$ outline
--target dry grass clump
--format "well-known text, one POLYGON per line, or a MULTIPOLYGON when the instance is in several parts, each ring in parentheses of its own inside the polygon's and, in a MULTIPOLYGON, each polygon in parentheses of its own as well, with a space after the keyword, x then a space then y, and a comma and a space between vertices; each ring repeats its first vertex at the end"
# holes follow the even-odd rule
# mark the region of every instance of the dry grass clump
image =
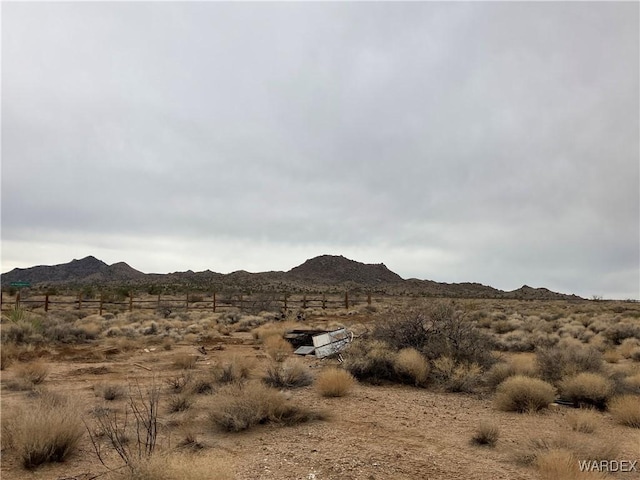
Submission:
POLYGON ((198 356, 185 353, 181 353, 174 356, 172 362, 174 367, 187 370, 190 369, 195 369, 198 357, 198 356))
POLYGON ((190 394, 176 394, 169 398, 167 406, 170 413, 175 413, 185 411, 191 408, 193 404, 193 400, 190 394))
POLYGON ((16 366, 14 370, 15 374, 14 380, 8 383, 8 388, 16 390, 30 390, 44 382, 49 372, 48 366, 41 361, 36 361, 16 366))
POLYGON ((560 389, 561 397, 566 400, 574 403, 575 406, 593 406, 601 410, 605 409, 606 403, 614 391, 614 383, 606 377, 596 373, 583 372, 569 378, 565 379, 560 382, 560 389))
POLYGON ((406 348, 399 351, 394 360, 394 368, 399 377, 404 380, 404 383, 412 383, 418 386, 422 386, 426 385, 428 379, 430 368, 427 360, 418 350, 411 348, 406 348))
POLYGON ((495 363, 487 373, 485 377, 486 383, 493 389, 509 377, 516 375, 521 375, 534 378, 538 377, 539 372, 535 356, 531 354, 521 354, 510 358, 505 362, 495 363))
POLYGON ((338 368, 332 367, 322 371, 317 378, 315 384, 317 390, 323 397, 342 397, 348 394, 355 382, 354 378, 348 371, 338 368))
POLYGON ((596 429, 600 421, 600 417, 596 411, 592 409, 577 409, 567 414, 566 417, 567 422, 573 431, 584 433, 593 433, 596 429))
POLYGON ((84 428, 76 408, 58 396, 45 396, 39 398, 34 405, 20 409, 8 417, 3 423, 3 431, 2 440, 3 448, 9 447, 16 451, 23 467, 30 469, 49 462, 62 462, 76 449, 84 433, 84 428))
POLYGON ((125 386, 120 384, 110 383, 103 384, 97 385, 94 388, 96 395, 102 397, 104 400, 111 401, 117 400, 123 398, 127 394, 127 390, 125 386))
POLYGON ((20 350, 18 346, 12 343, 7 343, 3 342, 0 346, 0 370, 4 370, 11 365, 19 354, 20 350))
POLYGON ((266 352, 271 358, 277 362, 281 362, 285 360, 288 356, 292 354, 294 350, 291 344, 283 338, 275 336, 270 336, 264 340, 263 344, 266 352))
POLYGON ((122 474, 125 480, 182 480, 186 479, 193 480, 232 480, 234 476, 233 469, 230 463, 219 456, 178 454, 173 453, 168 455, 155 455, 136 462, 131 471, 122 474))
POLYGON ((234 432, 245 430, 260 424, 273 423, 291 425, 326 418, 323 413, 315 411, 289 403, 281 393, 260 383, 251 383, 246 385, 234 384, 222 388, 214 397, 209 415, 209 420, 212 426, 223 431, 234 432))
POLYGON ((255 363, 255 359, 251 359, 246 357, 233 356, 224 362, 213 367, 212 372, 215 379, 218 383, 230 383, 241 382, 249 378, 254 367, 255 363))
POLYGON ((480 423, 477 428, 471 440, 473 444, 494 447, 498 441, 499 435, 499 429, 497 425, 493 422, 484 420, 480 423))
POLYGON ((449 392, 473 392, 479 383, 481 378, 482 371, 479 365, 473 364, 456 363, 454 359, 447 356, 436 359, 433 363, 432 375, 436 383, 449 392))
POLYGON ((608 477, 598 472, 590 473, 585 473, 580 471, 579 459, 570 451, 565 449, 551 449, 538 455, 536 459, 536 466, 540 475, 541 480, 568 480, 591 479, 603 479, 608 477))
POLYGON ((613 398, 609 403, 608 408, 612 416, 617 423, 631 427, 640 428, 640 396, 632 395, 622 395, 613 398))
POLYGON ((554 387, 545 381, 520 375, 516 375, 507 379, 497 387, 497 391, 494 401, 495 406, 498 410, 507 411, 523 412, 538 411, 546 408, 555 400, 555 391, 554 387))
POLYGON ((264 382, 271 387, 280 388, 294 388, 306 386, 313 383, 313 377, 308 368, 299 359, 289 359, 283 362, 272 362, 267 368, 266 374, 264 378, 264 382))

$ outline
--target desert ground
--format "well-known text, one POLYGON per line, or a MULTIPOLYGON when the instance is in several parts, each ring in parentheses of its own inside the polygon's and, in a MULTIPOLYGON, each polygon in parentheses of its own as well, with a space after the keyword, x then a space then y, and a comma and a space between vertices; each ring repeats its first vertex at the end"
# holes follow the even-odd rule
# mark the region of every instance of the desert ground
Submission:
POLYGON ((87 311, 3 311, 1 399, 3 479, 232 479, 507 479, 640 478, 640 393, 640 304, 632 302, 578 301, 445 300, 413 299, 404 301, 373 298, 372 303, 345 308, 292 310, 283 320, 278 312, 139 311, 96 314, 87 311), (282 334, 292 329, 334 329, 344 327, 353 333, 353 342, 337 357, 319 359, 297 356, 282 334), (579 462, 598 461, 596 470, 619 470, 580 472, 579 462), (442 317, 449 336, 441 337, 438 322, 442 317), (458 335, 471 335, 474 344, 466 344, 458 335))

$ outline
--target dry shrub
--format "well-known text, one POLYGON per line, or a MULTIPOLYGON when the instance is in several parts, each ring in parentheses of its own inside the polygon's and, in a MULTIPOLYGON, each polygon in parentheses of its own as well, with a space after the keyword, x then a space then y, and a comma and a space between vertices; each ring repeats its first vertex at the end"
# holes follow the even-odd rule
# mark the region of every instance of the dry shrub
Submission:
POLYGON ((614 383, 600 374, 587 372, 583 372, 572 377, 565 379, 560 382, 560 389, 561 397, 566 400, 574 403, 575 406, 593 406, 601 410, 605 409, 606 403, 614 391, 614 383))
POLYGON ((632 395, 622 395, 613 398, 609 403, 608 408, 612 416, 617 423, 631 427, 640 428, 640 396, 632 395))
POLYGON ((19 354, 20 350, 18 346, 12 343, 5 343, 3 342, 0 346, 0 370, 3 370, 10 366, 19 354))
POLYGON ((551 449, 538 455, 536 459, 536 464, 541 480, 568 480, 591 479, 602 479, 607 478, 606 475, 597 472, 591 473, 585 473, 580 471, 579 459, 570 451, 565 449, 551 449))
POLYGON ((385 342, 378 341, 355 340, 343 354, 345 360, 344 367, 347 370, 358 380, 374 384, 379 384, 386 381, 395 382, 397 377, 395 366, 395 354, 385 342))
POLYGON ((630 393, 636 393, 640 394, 640 373, 636 373, 638 374, 633 374, 626 377, 622 381, 625 388, 629 390, 630 393))
POLYGON ((248 429, 260 424, 273 423, 291 425, 325 418, 325 414, 302 407, 293 405, 279 392, 260 383, 245 384, 235 384, 224 387, 215 395, 209 416, 209 420, 212 426, 223 431, 236 432, 248 429))
POLYGON ((436 383, 449 392, 473 392, 481 379, 481 368, 476 364, 459 364, 451 357, 444 356, 437 359, 433 363, 432 375, 436 383))
POLYGON ((591 346, 584 346, 578 343, 565 341, 554 347, 541 349, 536 353, 539 370, 542 378, 547 381, 554 383, 567 376, 575 375, 582 372, 597 372, 601 371, 603 366, 602 355, 598 350, 591 346))
POLYGON ((554 387, 545 381, 520 375, 516 375, 507 379, 497 387, 497 391, 494 401, 495 406, 498 410, 522 412, 537 411, 547 408, 549 404, 553 402, 555 398, 555 391, 554 387))
POLYGON ((485 420, 480 423, 471 439, 473 444, 480 445, 484 445, 494 447, 498 441, 499 435, 499 430, 498 426, 494 422, 485 420))
POLYGON ((411 383, 417 386, 424 386, 427 382, 430 369, 428 361, 422 355, 420 352, 413 348, 406 348, 399 351, 394 360, 394 368, 399 377, 406 383, 411 383))
POLYGON ((185 353, 181 353, 174 356, 172 362, 175 367, 181 369, 195 369, 198 357, 198 356, 185 353))
POLYGON ((212 372, 214 377, 218 383, 228 383, 241 382, 249 378, 254 367, 255 363, 255 359, 251 359, 246 357, 233 356, 224 362, 213 367, 212 372))
POLYGON ((566 417, 567 422, 572 429, 574 431, 582 433, 593 433, 596 429, 600 421, 598 414, 594 409, 577 409, 567 414, 566 417))
POLYGON ((289 330, 295 329, 301 326, 295 322, 288 322, 282 322, 265 324, 257 328, 253 332, 253 336, 257 339, 261 340, 264 342, 267 338, 272 337, 283 338, 284 334, 289 330))
POLYGON ((234 475, 231 464, 219 456, 175 454, 167 455, 155 455, 137 462, 133 466, 132 471, 128 472, 124 480, 182 480, 186 479, 193 480, 232 480, 234 475))
POLYGON ((501 383, 509 377, 516 375, 521 375, 536 378, 539 374, 538 368, 535 357, 529 353, 511 357, 508 361, 495 364, 486 374, 485 380, 488 386, 494 389, 501 383))
POLYGON ((94 388, 96 395, 102 397, 104 400, 111 401, 117 400, 123 398, 127 393, 126 387, 124 385, 112 383, 106 383, 104 384, 96 385, 94 388))
POLYGON ((292 345, 288 341, 283 338, 275 336, 271 336, 264 340, 264 348, 266 352, 271 358, 277 362, 281 362, 285 360, 288 356, 292 354, 294 350, 292 345))
POLYGON ((317 378, 315 384, 317 390, 323 397, 342 397, 348 394, 355 382, 354 378, 348 371, 338 368, 332 367, 322 371, 317 378))
POLYGON ((313 377, 308 368, 299 359, 289 359, 283 362, 272 362, 267 368, 266 375, 263 380, 268 385, 277 388, 294 388, 306 386, 313 383, 313 377))
POLYGON ((475 322, 467 319, 464 313, 455 309, 455 303, 436 302, 425 309, 404 311, 376 323, 372 334, 373 338, 387 343, 396 351, 406 348, 414 348, 420 351, 430 360, 445 356, 451 357, 458 363, 475 363, 484 367, 489 367, 494 361, 491 352, 493 345, 493 340, 489 335, 477 328, 475 322))
POLYGON ((8 447, 15 449, 24 468, 33 468, 45 463, 64 461, 77 447, 84 432, 84 427, 75 407, 59 396, 45 396, 38 399, 35 404, 19 410, 10 416, 3 425, 4 429, 2 437, 3 448, 8 447))
POLYGON ((603 360, 607 362, 608 363, 614 364, 619 362, 620 361, 622 356, 618 350, 614 350, 612 349, 610 350, 606 350, 603 354, 603 360))
POLYGON ((42 384, 46 378, 49 372, 48 366, 41 361, 37 361, 18 365, 15 369, 15 377, 14 381, 10 383, 9 387, 14 389, 23 390, 28 390, 33 388, 37 385, 42 384))
POLYGON ((627 359, 631 358, 638 347, 640 347, 640 340, 633 338, 627 338, 618 346, 617 350, 621 356, 627 359))
POLYGON ((186 394, 177 394, 171 396, 168 401, 168 411, 171 413, 175 413, 185 411, 191 408, 193 404, 193 400, 190 395, 186 394))

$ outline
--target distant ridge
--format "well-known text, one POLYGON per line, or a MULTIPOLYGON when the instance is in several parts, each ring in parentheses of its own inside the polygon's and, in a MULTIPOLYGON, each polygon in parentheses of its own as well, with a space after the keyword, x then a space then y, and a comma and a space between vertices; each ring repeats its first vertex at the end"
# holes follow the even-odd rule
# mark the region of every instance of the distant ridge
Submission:
POLYGON ((387 268, 384 264, 367 264, 348 259, 343 256, 322 255, 310 259, 286 272, 251 273, 241 270, 228 274, 217 273, 210 270, 199 272, 188 271, 165 274, 145 274, 122 262, 110 265, 92 256, 62 264, 49 266, 36 266, 29 268, 16 268, 0 276, 2 287, 8 287, 11 282, 28 281, 35 287, 94 285, 98 286, 119 285, 146 286, 153 285, 177 285, 207 288, 240 288, 249 290, 294 291, 319 291, 349 289, 362 289, 391 294, 457 298, 478 298, 556 300, 577 300, 581 297, 553 292, 545 288, 533 288, 526 285, 514 291, 507 292, 477 283, 443 283, 430 280, 405 279, 387 268))

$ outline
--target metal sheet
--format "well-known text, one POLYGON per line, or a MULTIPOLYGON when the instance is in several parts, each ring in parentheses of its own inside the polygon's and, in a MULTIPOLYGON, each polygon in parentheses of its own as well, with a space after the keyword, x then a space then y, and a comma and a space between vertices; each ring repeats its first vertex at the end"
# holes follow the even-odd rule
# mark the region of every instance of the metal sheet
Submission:
POLYGON ((308 355, 314 353, 315 349, 315 347, 311 346, 302 346, 300 347, 294 351, 294 354, 301 355, 308 355))
POLYGON ((345 348, 350 341, 350 337, 346 329, 342 328, 334 331, 314 336, 313 341, 315 348, 315 355, 319 358, 323 358, 338 353, 345 348))

